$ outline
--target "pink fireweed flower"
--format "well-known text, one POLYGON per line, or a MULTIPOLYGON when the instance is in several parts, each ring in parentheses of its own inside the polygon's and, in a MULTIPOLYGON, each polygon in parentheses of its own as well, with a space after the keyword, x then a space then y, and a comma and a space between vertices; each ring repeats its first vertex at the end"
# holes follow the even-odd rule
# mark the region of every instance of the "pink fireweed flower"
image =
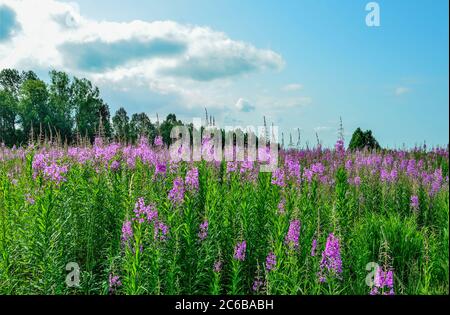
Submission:
POLYGON ((200 224, 200 230, 198 234, 199 239, 202 241, 207 237, 208 231, 208 222, 206 219, 204 222, 200 224))
POLYGON ((288 246, 292 248, 294 248, 298 247, 299 243, 300 225, 300 221, 298 220, 291 220, 289 228, 288 233, 286 236, 285 241, 288 246))
POLYGON ((297 182, 300 178, 300 165, 298 161, 294 161, 294 160, 290 158, 285 161, 286 173, 287 177, 289 177, 290 179, 297 180, 297 182))
POLYGON ((36 172, 41 171, 45 168, 47 164, 46 160, 46 156, 43 154, 37 154, 33 156, 32 169, 36 172))
POLYGON ((311 182, 314 175, 314 172, 311 170, 307 168, 305 168, 303 174, 303 176, 308 180, 306 181, 311 182))
POLYGON ((33 205, 35 204, 35 201, 30 194, 26 194, 26 200, 28 204, 33 205))
POLYGON ((441 169, 436 169, 433 175, 432 180, 430 195, 432 196, 436 194, 441 188, 443 180, 442 171, 441 169))
POLYGON ((412 196, 411 196, 410 200, 410 204, 411 208, 415 209, 413 210, 418 210, 419 206, 419 200, 418 196, 414 195, 412 196))
POLYGON ((66 179, 63 175, 68 172, 68 167, 66 166, 61 166, 57 165, 54 161, 51 164, 44 167, 43 173, 45 178, 54 182, 57 184, 61 183, 62 181, 66 181, 66 179))
POLYGON ((236 171, 238 166, 238 163, 234 161, 231 161, 227 162, 227 174, 232 173, 236 171))
POLYGON ((345 165, 345 169, 349 172, 350 172, 352 168, 353 163, 354 162, 350 159, 346 161, 345 165))
POLYGON ((221 271, 222 269, 223 264, 222 261, 219 260, 214 263, 213 271, 217 273, 221 271))
POLYGON ((276 255, 272 252, 270 252, 266 258, 266 270, 269 271, 273 270, 275 267, 277 263, 276 255))
POLYGON ((311 252, 311 256, 313 256, 313 258, 316 254, 317 240, 315 239, 313 239, 312 244, 311 252))
POLYGON ((128 242, 133 236, 133 232, 132 223, 131 221, 127 221, 123 223, 122 230, 122 242, 124 243, 128 243, 128 242))
POLYGON ((338 155, 343 156, 345 153, 345 149, 344 140, 340 139, 338 139, 335 145, 335 149, 338 154, 338 155))
POLYGON ((159 174, 163 174, 164 175, 166 173, 167 167, 165 163, 163 163, 157 162, 155 166, 155 175, 159 174))
POLYGON ((189 170, 186 175, 185 182, 186 188, 191 191, 195 191, 198 190, 199 186, 198 172, 198 168, 193 168, 189 170))
POLYGON ((255 292, 257 292, 263 287, 264 283, 264 282, 258 279, 255 279, 252 286, 252 290, 255 292))
POLYGON ((321 176, 325 170, 325 168, 322 163, 318 162, 311 165, 311 170, 313 173, 321 176))
POLYGON ((158 215, 158 211, 156 209, 154 205, 145 205, 145 203, 144 198, 140 197, 136 203, 135 205, 135 209, 133 210, 135 214, 135 218, 132 219, 139 222, 139 223, 143 223, 146 219, 149 223, 156 219, 158 215))
POLYGON ((373 285, 370 292, 370 295, 394 295, 394 280, 393 271, 391 270, 387 271, 383 271, 382 268, 378 267, 377 268, 373 285))
POLYGON ((271 183, 280 187, 284 187, 285 186, 284 177, 284 173, 283 169, 279 168, 275 170, 272 175, 272 179, 271 183))
POLYGON ((112 162, 110 166, 110 169, 114 171, 118 170, 120 166, 120 162, 115 160, 115 161, 112 162))
POLYGON ((114 294, 118 287, 120 287, 122 284, 119 278, 119 276, 111 274, 109 276, 109 290, 110 294, 114 294))
POLYGON ((155 137, 154 141, 154 145, 157 146, 162 146, 163 144, 163 140, 162 136, 158 136, 156 137, 155 137))
POLYGON ((154 232, 154 238, 155 240, 158 239, 162 241, 166 240, 169 231, 169 227, 166 225, 164 223, 155 221, 154 232))
POLYGON ((234 259, 241 261, 243 261, 245 260, 246 250, 246 242, 245 240, 240 243, 238 243, 235 247, 234 255, 234 259))
POLYGON ((173 187, 169 192, 168 197, 171 202, 175 205, 183 203, 184 199, 184 195, 185 191, 183 179, 179 177, 175 178, 173 183, 173 187))
POLYGON ((340 249, 339 238, 335 237, 333 233, 330 233, 327 239, 325 250, 322 253, 322 258, 320 263, 319 282, 326 282, 327 276, 331 276, 340 279, 342 272, 342 262, 341 258, 340 249))

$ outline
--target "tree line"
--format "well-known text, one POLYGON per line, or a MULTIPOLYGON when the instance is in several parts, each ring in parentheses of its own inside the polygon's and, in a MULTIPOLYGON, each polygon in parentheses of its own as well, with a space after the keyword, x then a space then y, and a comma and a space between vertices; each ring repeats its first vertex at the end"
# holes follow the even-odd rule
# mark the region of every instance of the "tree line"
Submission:
MULTIPOLYGON (((168 114, 165 120, 152 122, 146 113, 133 113, 130 118, 124 107, 119 108, 111 119, 109 105, 101 98, 99 89, 87 79, 83 78, 71 77, 65 72, 53 70, 49 73, 50 80, 48 84, 42 80, 32 71, 19 71, 15 69, 2 69, 0 73, 0 142, 8 146, 23 145, 29 142, 57 139, 66 144, 79 143, 81 139, 93 142, 96 136, 125 143, 135 143, 142 135, 152 141, 157 135, 161 135, 166 145, 171 143, 171 131, 174 126, 180 126, 184 123, 176 118, 175 114, 168 114)), ((381 148, 370 130, 365 132, 358 128, 354 133, 349 145, 351 150, 366 148, 377 150, 381 148)), ((215 125, 214 118, 206 114, 206 122, 210 125, 215 125)), ((221 128, 222 144, 225 145, 225 131, 221 128)), ((193 131, 193 124, 187 124, 191 136, 193 131)), ((244 133, 244 146, 248 141, 248 135, 244 133)), ((236 136, 233 134, 233 143, 236 144, 236 136)), ((258 144, 258 137, 253 135, 256 139, 258 144)))
POLYGON ((163 122, 152 122, 146 113, 135 113, 130 118, 124 108, 120 108, 111 119, 109 106, 100 96, 100 90, 85 78, 70 77, 66 72, 52 70, 49 74, 50 79, 48 84, 42 80, 32 71, 26 71, 20 72, 14 69, 3 69, 0 73, 0 142, 8 146, 25 144, 30 141, 57 138, 66 143, 75 143, 79 138, 87 139, 92 142, 98 134, 105 138, 130 143, 136 142, 140 135, 153 139, 158 134, 162 135, 165 142, 170 143, 170 132, 173 126, 183 124, 174 114, 169 114, 163 122))

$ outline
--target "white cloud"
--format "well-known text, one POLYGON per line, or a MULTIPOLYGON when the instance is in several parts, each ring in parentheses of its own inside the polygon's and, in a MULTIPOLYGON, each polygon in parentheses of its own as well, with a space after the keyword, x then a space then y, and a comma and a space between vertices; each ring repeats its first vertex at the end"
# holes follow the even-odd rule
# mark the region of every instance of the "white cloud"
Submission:
POLYGON ((242 98, 239 98, 235 105, 235 106, 238 111, 245 112, 250 112, 255 110, 255 106, 252 105, 249 101, 242 98))
POLYGON ((291 83, 293 84, 288 84, 283 87, 282 88, 283 91, 297 91, 303 88, 303 85, 296 83, 291 83))
POLYGON ((281 70, 285 63, 280 55, 270 50, 257 48, 250 44, 230 39, 226 34, 204 27, 180 24, 173 21, 160 21, 146 22, 137 20, 125 23, 91 20, 80 15, 77 6, 52 0, 42 0, 38 1, 28 0, 20 1, 2 0, 15 12, 22 29, 9 44, 0 46, 0 68, 11 67, 27 63, 33 63, 43 66, 56 67, 83 73, 94 72, 98 75, 115 75, 118 80, 124 72, 119 70, 134 68, 147 78, 180 77, 187 80, 208 81, 241 75, 261 70, 281 70))
POLYGON ((395 89, 394 93, 396 96, 400 96, 405 94, 411 92, 411 89, 407 87, 398 87, 396 88, 395 89))

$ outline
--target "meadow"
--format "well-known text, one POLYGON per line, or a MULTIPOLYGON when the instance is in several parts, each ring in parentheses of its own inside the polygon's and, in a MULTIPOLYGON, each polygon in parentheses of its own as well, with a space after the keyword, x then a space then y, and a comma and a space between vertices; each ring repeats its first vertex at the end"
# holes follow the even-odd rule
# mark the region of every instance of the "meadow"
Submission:
POLYGON ((0 147, 0 294, 167 294, 229 294, 376 295, 449 294, 449 219, 448 148, 370 151, 348 151, 340 140, 333 149, 316 148, 280 151, 278 168, 274 173, 259 172, 259 162, 225 161, 169 162, 167 149, 157 137, 155 144, 142 139, 135 145, 107 143, 98 138, 93 145, 63 146, 44 144, 11 149, 0 147), (79 275, 73 272, 79 267, 79 275))

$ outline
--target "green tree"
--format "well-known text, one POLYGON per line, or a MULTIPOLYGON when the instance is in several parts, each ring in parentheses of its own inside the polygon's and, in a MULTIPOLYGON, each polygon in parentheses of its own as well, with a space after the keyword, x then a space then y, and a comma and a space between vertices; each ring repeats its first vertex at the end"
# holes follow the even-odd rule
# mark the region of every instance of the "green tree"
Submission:
POLYGON ((52 117, 51 126, 59 132, 62 140, 72 141, 73 137, 72 133, 74 124, 73 113, 74 105, 72 101, 72 91, 70 79, 66 73, 53 70, 50 73, 51 82, 49 86, 49 107, 52 117))
POLYGON ((167 119, 163 121, 160 126, 160 133, 163 138, 163 141, 167 144, 171 144, 171 140, 170 135, 171 131, 174 126, 180 126, 184 124, 179 120, 178 121, 175 114, 170 114, 165 118, 167 119))
POLYGON ((3 143, 9 146, 15 145, 17 140, 16 137, 15 125, 16 119, 16 113, 17 109, 16 107, 17 103, 14 97, 9 91, 5 90, 0 90, 0 143, 3 143))
POLYGON ((368 130, 364 132, 358 127, 353 134, 349 145, 349 149, 352 150, 361 150, 365 148, 372 150, 376 150, 380 149, 380 146, 378 142, 374 137, 371 130, 368 130))
POLYGON ((114 131, 115 136, 117 140, 122 141, 127 141, 129 137, 129 118, 126 111, 123 107, 116 111, 116 112, 112 119, 114 131))
POLYGON ((12 96, 16 99, 18 99, 20 88, 22 81, 22 79, 18 71, 14 69, 4 69, 0 71, 0 89, 10 92, 12 96))
POLYGON ((132 117, 130 124, 130 134, 133 141, 134 142, 141 136, 148 138, 153 139, 156 133, 156 129, 154 125, 155 124, 152 124, 149 118, 146 113, 140 113, 138 114, 133 114, 132 117))
POLYGON ((48 106, 48 93, 46 84, 41 80, 28 79, 23 82, 20 89, 19 102, 19 122, 22 128, 23 136, 27 137, 30 133, 32 127, 35 132, 42 131, 42 136, 49 136, 50 132, 48 128, 52 122, 51 113, 48 106))
POLYGON ((75 123, 77 131, 83 136, 87 136, 90 141, 93 141, 97 133, 104 133, 104 136, 109 137, 111 133, 109 106, 100 98, 100 93, 98 87, 93 86, 89 80, 85 79, 79 79, 75 77, 72 83, 72 100, 75 107, 75 123), (101 120, 102 125, 99 124, 101 120))

